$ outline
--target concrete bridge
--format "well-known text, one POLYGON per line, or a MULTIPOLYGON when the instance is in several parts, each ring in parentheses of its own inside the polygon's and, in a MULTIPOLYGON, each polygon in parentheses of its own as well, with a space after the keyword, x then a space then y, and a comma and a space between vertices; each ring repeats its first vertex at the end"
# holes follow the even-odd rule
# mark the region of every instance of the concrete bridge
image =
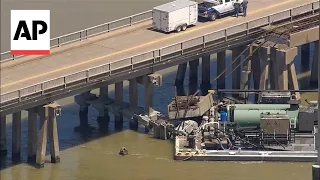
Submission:
MULTIPOLYGON (((319 15, 319 2, 310 0, 301 1, 293 0, 270 0, 266 1, 252 0, 250 4, 250 10, 247 17, 236 18, 226 17, 213 22, 199 22, 196 26, 177 34, 165 34, 151 30, 151 11, 146 12, 56 38, 51 40, 52 50, 51 56, 36 56, 10 57, 6 54, 1 54, 1 125, 1 137, 0 150, 5 153, 5 125, 7 115, 13 114, 13 154, 17 157, 20 153, 20 143, 21 135, 20 126, 22 110, 27 110, 29 114, 28 118, 29 136, 28 144, 29 148, 29 159, 39 165, 43 165, 45 152, 47 129, 51 138, 52 162, 59 162, 59 151, 57 137, 56 117, 60 111, 60 106, 53 101, 66 97, 81 94, 75 97, 76 101, 80 106, 80 130, 87 127, 87 112, 92 100, 96 104, 92 106, 99 108, 100 125, 104 127, 109 115, 107 111, 111 108, 100 108, 105 106, 97 105, 97 97, 89 93, 92 89, 100 88, 99 103, 105 103, 108 99, 108 85, 115 84, 115 98, 108 106, 120 106, 114 112, 119 129, 123 118, 124 109, 139 109, 130 115, 135 114, 152 118, 156 116, 153 110, 153 86, 161 86, 161 76, 155 72, 175 65, 179 65, 176 82, 176 86, 180 86, 183 80, 188 61, 190 66, 189 94, 197 91, 197 84, 199 59, 202 59, 202 89, 204 93, 210 86, 210 55, 217 52, 217 74, 222 74, 217 83, 219 88, 224 89, 226 50, 232 50, 233 68, 232 81, 233 89, 248 89, 250 76, 254 77, 254 89, 266 89, 269 84, 272 89, 299 89, 293 59, 297 54, 297 46, 303 46, 303 56, 310 56, 309 43, 314 42, 319 47, 319 21, 314 17, 319 15), (145 109, 137 108, 137 83, 143 84, 145 88, 145 109), (123 80, 129 80, 130 98, 130 104, 123 103, 123 80), (41 120, 41 130, 38 137, 36 131, 38 114, 41 120), (238 60, 240 56, 250 57, 245 61, 238 60), (282 27, 274 30, 275 26, 282 27)), ((308 63, 306 58, 301 65, 308 68, 308 63)), ((311 76, 312 83, 318 80, 315 76, 311 76)), ((314 55, 315 60, 319 59, 317 51, 314 55)), ((316 67, 311 74, 318 73, 316 67)))

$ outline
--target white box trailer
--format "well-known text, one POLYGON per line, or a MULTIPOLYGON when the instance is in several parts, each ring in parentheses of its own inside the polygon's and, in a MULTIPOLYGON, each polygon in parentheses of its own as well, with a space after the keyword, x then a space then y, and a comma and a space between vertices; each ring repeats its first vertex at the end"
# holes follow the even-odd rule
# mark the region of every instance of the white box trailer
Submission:
POLYGON ((161 5, 154 8, 153 9, 153 23, 152 25, 153 29, 162 31, 167 32, 175 31, 178 32, 186 30, 188 26, 197 24, 198 18, 198 3, 193 1, 185 0, 177 0, 172 2, 161 5))

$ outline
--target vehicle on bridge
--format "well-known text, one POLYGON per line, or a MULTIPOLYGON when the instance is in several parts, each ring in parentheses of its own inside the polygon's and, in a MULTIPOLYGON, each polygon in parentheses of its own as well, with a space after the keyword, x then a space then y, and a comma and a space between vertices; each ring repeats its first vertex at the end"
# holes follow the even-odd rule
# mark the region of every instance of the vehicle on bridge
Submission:
POLYGON ((198 21, 198 3, 193 1, 185 0, 177 0, 172 2, 161 5, 154 8, 152 13, 153 19, 152 27, 156 30, 163 31, 168 33, 174 31, 178 32, 186 30, 188 26, 193 25, 195 25, 198 21))
MULTIPOLYGON (((234 12, 234 5, 235 0, 204 0, 204 2, 199 4, 198 7, 198 16, 209 20, 212 21, 216 20, 219 17, 230 14, 234 12)), ((242 6, 243 0, 239 0, 240 4, 240 12, 243 12, 243 10, 242 6)))

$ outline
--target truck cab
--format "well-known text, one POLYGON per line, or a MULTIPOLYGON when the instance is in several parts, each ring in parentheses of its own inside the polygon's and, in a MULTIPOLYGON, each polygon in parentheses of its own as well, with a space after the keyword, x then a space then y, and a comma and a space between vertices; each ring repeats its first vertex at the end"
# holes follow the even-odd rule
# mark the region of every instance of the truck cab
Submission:
MULTIPOLYGON (((215 19, 224 15, 230 14, 234 12, 234 8, 233 3, 234 5, 235 0, 204 0, 202 4, 201 2, 198 6, 198 13, 199 17, 205 18, 212 21, 217 20, 215 19)), ((240 4, 240 7, 242 6, 242 4, 243 0, 239 0, 240 4)), ((241 7, 240 10, 240 12, 242 12, 242 8, 241 7)))

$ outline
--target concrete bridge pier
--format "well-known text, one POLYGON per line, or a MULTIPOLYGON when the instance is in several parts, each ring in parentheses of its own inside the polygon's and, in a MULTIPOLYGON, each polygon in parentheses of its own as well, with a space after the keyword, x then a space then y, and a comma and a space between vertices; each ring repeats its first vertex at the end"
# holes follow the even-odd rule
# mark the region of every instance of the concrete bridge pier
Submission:
POLYGON ((80 105, 79 112, 80 125, 77 127, 75 129, 76 132, 80 132, 82 133, 86 132, 90 129, 88 121, 88 116, 89 104, 85 104, 87 103, 80 105))
POLYGON ((200 86, 202 95, 204 95, 204 96, 208 94, 208 90, 211 88, 210 77, 210 61, 211 59, 210 55, 206 55, 201 58, 201 77, 202 75, 201 81, 202 81, 200 86))
POLYGON ((91 127, 90 126, 88 120, 88 112, 90 104, 86 101, 91 101, 96 99, 96 95, 90 93, 90 91, 88 91, 76 96, 75 97, 75 101, 79 106, 79 118, 80 122, 78 127, 77 125, 74 129, 75 132, 85 133, 89 133, 95 128, 91 127))
POLYGON ((43 124, 45 120, 45 109, 42 107, 46 105, 44 105, 42 106, 38 106, 37 109, 37 113, 39 117, 39 126, 38 127, 40 132, 43 126, 43 124))
MULTIPOLYGON (((241 57, 237 59, 236 58, 240 55, 244 48, 243 46, 238 46, 240 47, 233 48, 232 51, 232 70, 234 70, 232 74, 232 89, 240 89, 240 85, 241 71, 241 66, 238 65, 241 63, 241 57)), ((237 94, 233 94, 234 97, 238 97, 238 95, 237 94)))
MULTIPOLYGON (((123 81, 115 83, 115 102, 117 105, 121 105, 123 101, 123 81)), ((115 130, 121 130, 123 127, 123 116, 121 112, 115 114, 115 130)))
POLYGON ((318 86, 318 73, 319 69, 318 68, 318 64, 320 60, 319 49, 319 40, 314 42, 314 49, 312 65, 311 71, 310 82, 310 88, 317 88, 318 86))
MULTIPOLYGON (((275 59, 273 59, 273 61, 275 65, 273 68, 274 69, 275 77, 277 77, 276 88, 280 90, 289 90, 289 84, 291 88, 295 90, 299 90, 298 82, 296 74, 294 62, 294 58, 297 56, 298 52, 296 47, 289 48, 289 47, 283 45, 279 45, 275 51, 275 59)), ((298 100, 299 98, 300 100, 300 93, 296 92, 295 94, 298 100)))
MULTIPOLYGON (((221 74, 226 68, 226 51, 222 51, 217 53, 217 76, 221 74)), ((217 80, 217 89, 224 89, 226 88, 225 83, 226 73, 224 72, 217 80)))
MULTIPOLYGON (((138 106, 138 86, 137 79, 135 78, 129 80, 129 100, 130 108, 134 108, 138 106)), ((129 125, 130 129, 134 130, 138 130, 138 120, 134 118, 133 118, 129 120, 129 125)))
POLYGON ((305 44, 301 45, 301 72, 305 72, 309 70, 310 58, 310 43, 305 44))
POLYGON ((0 129, 1 127, 0 131, 1 129, 0 136, 0 153, 1 157, 6 156, 7 152, 6 141, 6 116, 1 116, 0 119, 0 129))
POLYGON ((195 59, 197 60, 189 61, 189 95, 193 95, 197 90, 198 86, 198 73, 199 59, 195 59))
MULTIPOLYGON (((270 47, 268 46, 262 46, 255 55, 254 57, 258 56, 258 58, 257 60, 260 61, 261 65, 261 71, 260 75, 259 82, 255 81, 255 77, 254 79, 254 83, 258 83, 256 84, 260 86, 257 89, 263 90, 267 90, 268 89, 270 84, 269 80, 270 80, 269 76, 270 60, 270 47)), ((255 62, 256 60, 256 59, 254 60, 255 62)), ((256 69, 258 69, 257 67, 256 69)), ((256 85, 255 88, 256 89, 256 85)))
POLYGON ((146 112, 146 114, 150 117, 154 111, 154 88, 153 84, 149 75, 145 75, 143 78, 144 92, 144 105, 146 112))
MULTIPOLYGON (((242 67, 240 83, 240 89, 244 90, 248 90, 250 88, 251 74, 251 58, 249 58, 243 63, 242 67)), ((248 50, 244 53, 244 56, 245 58, 250 56, 252 53, 252 47, 250 46, 248 50)), ((246 93, 240 93, 240 97, 246 99, 248 99, 248 94, 246 93)))
POLYGON ((279 76, 277 69, 277 64, 276 60, 277 56, 277 52, 276 47, 272 46, 270 46, 270 53, 269 76, 270 88, 271 90, 275 90, 278 89, 277 80, 279 76))
POLYGON ((37 107, 33 107, 33 108, 28 109, 28 160, 26 160, 30 163, 34 163, 36 159, 37 141, 37 107))
MULTIPOLYGON (((154 85, 152 81, 153 79, 153 75, 156 75, 154 74, 149 74, 151 75, 147 75, 143 76, 144 94, 144 106, 146 113, 146 114, 150 119, 155 120, 157 118, 154 113, 154 85)), ((149 127, 146 126, 145 128, 145 132, 149 132, 149 127)))
POLYGON ((48 115, 48 110, 47 106, 40 106, 40 108, 38 108, 38 110, 40 118, 40 127, 38 139, 37 144, 36 162, 36 166, 37 168, 41 168, 44 167, 47 144, 47 139, 48 123, 48 119, 49 113, 48 115))
MULTIPOLYGON (((103 107, 102 105, 99 109, 98 108, 99 114, 97 118, 97 122, 99 127, 99 132, 102 133, 106 133, 108 132, 108 128, 110 120, 109 112, 107 108, 106 108, 103 103, 103 107)), ((100 87, 99 92, 99 98, 102 102, 106 102, 108 99, 108 85, 102 87, 100 87)))
POLYGON ((202 95, 207 95, 208 91, 211 87, 210 78, 210 55, 207 55, 202 57, 202 82, 200 86, 201 88, 202 95))
POLYGON ((183 96, 185 95, 184 88, 184 80, 186 72, 187 64, 188 63, 182 63, 184 64, 180 64, 179 63, 177 72, 176 77, 175 84, 177 91, 177 95, 179 96, 183 96))
POLYGON ((58 115, 56 111, 60 107, 57 103, 53 103, 48 105, 48 109, 49 117, 48 121, 49 133, 50 150, 51 158, 51 163, 59 163, 60 161, 59 143, 58 138, 57 124, 57 120, 56 119, 58 115))
MULTIPOLYGON (((261 68, 261 62, 260 58, 259 49, 252 54, 251 61, 251 69, 253 81, 253 88, 255 89, 259 89, 261 76, 262 71, 261 68)), ((253 46, 251 52, 253 52, 258 47, 253 46)), ((256 97, 256 101, 258 97, 258 94, 254 97, 256 97)), ((270 57, 268 55, 267 53, 266 57, 270 57)))
POLYGON ((12 122, 12 157, 13 161, 20 160, 21 148, 21 111, 20 111, 13 113, 12 116, 13 121, 12 122))
MULTIPOLYGON (((32 122, 29 127, 29 133, 34 133, 31 139, 28 139, 29 145, 29 151, 28 162, 33 163, 35 162, 35 166, 38 168, 44 168, 47 145, 47 140, 49 136, 51 160, 52 163, 56 163, 60 162, 59 149, 59 144, 56 117, 60 115, 61 112, 60 105, 55 102, 48 104, 38 107, 32 108, 28 110, 29 116, 28 122, 32 122), (40 128, 38 139, 32 138, 37 135, 36 132, 36 121, 37 113, 38 113, 42 122, 40 128), (32 131, 30 131, 31 127, 32 131)), ((29 137, 30 138, 30 134, 29 137)))

